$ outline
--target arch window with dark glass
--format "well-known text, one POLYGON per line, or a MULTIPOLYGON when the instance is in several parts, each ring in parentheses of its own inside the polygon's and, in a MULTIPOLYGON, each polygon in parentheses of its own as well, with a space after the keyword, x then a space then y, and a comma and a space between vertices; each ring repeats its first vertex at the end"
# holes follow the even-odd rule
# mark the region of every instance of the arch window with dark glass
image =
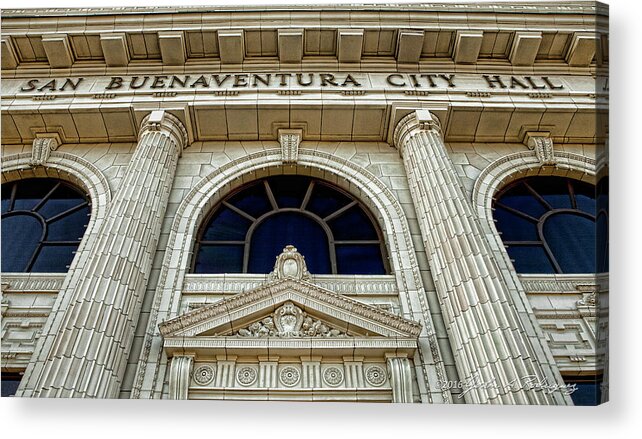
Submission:
POLYGON ((596 239, 603 232, 598 230, 596 223, 606 223, 606 217, 602 218, 596 212, 596 187, 588 183, 563 177, 547 176, 539 176, 517 180, 501 190, 496 196, 493 203, 493 216, 507 251, 518 273, 549 274, 594 273, 598 269, 603 269, 608 262, 604 251, 596 251, 600 243, 596 239))
POLYGON ((1 209, 2 232, 1 267, 2 272, 66 272, 73 259, 75 253, 83 236, 90 217, 91 205, 86 195, 70 183, 50 178, 32 178, 2 184, 1 209))
POLYGON ((387 270, 384 246, 380 231, 367 210, 351 195, 327 183, 309 177, 282 175, 256 181, 231 194, 215 207, 200 229, 193 262, 193 273, 269 273, 273 269, 276 258, 287 244, 294 245, 305 258, 308 269, 312 274, 385 274, 387 270))

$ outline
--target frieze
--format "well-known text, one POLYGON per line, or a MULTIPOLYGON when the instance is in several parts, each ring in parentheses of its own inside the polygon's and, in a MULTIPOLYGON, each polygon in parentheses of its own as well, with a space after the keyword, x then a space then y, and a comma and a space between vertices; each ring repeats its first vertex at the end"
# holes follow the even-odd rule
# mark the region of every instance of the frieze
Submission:
POLYGON ((220 96, 236 96, 241 91, 272 90, 281 95, 297 95, 307 90, 334 90, 346 96, 367 96, 367 91, 398 91, 409 95, 422 96, 434 93, 462 93, 471 97, 488 97, 488 93, 521 92, 533 98, 548 98, 560 93, 565 97, 570 92, 586 94, 595 93, 595 85, 575 76, 495 75, 464 73, 450 74, 376 73, 354 72, 314 73, 280 72, 276 73, 211 73, 200 72, 192 74, 164 75, 54 77, 41 77, 21 79, 4 79, 3 84, 3 97, 20 97, 85 95, 96 98, 114 95, 129 95, 145 93, 161 96, 171 96, 175 94, 213 93, 220 96))
POLYGON ((49 274, 43 275, 31 273, 26 275, 17 274, 13 275, 9 274, 3 274, 2 278, 2 282, 8 284, 6 291, 11 292, 58 292, 61 290, 65 277, 63 274, 58 276, 49 274))
MULTIPOLYGON (((390 275, 360 277, 354 276, 328 275, 311 275, 310 283, 322 288, 341 294, 350 296, 355 295, 386 295, 397 296, 398 289, 395 277, 390 275)), ((256 288, 264 284, 267 280, 265 275, 240 275, 236 276, 224 275, 193 275, 187 274, 182 288, 183 294, 209 293, 228 294, 235 294, 256 288)))

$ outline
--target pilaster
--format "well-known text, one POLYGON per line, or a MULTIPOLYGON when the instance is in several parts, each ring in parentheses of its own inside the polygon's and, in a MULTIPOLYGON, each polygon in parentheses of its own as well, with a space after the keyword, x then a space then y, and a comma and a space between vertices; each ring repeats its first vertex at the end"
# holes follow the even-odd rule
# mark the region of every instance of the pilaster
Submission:
POLYGON ((532 404, 568 404, 571 400, 560 390, 548 394, 542 387, 532 386, 532 382, 564 385, 550 373, 544 371, 535 352, 546 352, 545 340, 529 337, 511 300, 508 288, 496 264, 470 204, 462 188, 442 138, 439 122, 428 110, 418 110, 403 118, 396 127, 393 139, 403 158, 412 197, 439 298, 442 312, 451 343, 458 372, 466 392, 466 401, 471 403, 532 404))
POLYGON ((193 365, 193 356, 183 355, 172 357, 169 375, 169 399, 184 400, 188 399, 188 392, 191 372, 193 365))
POLYGON ((410 362, 406 355, 394 355, 387 355, 388 374, 390 378, 393 396, 393 402, 398 403, 413 403, 412 380, 410 362))

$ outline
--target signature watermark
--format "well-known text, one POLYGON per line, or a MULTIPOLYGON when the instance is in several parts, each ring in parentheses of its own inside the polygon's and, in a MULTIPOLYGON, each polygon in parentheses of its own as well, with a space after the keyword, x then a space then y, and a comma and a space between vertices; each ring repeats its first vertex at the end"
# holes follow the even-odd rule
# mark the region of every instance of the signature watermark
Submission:
POLYGON ((576 383, 568 384, 560 384, 556 382, 551 382, 546 378, 539 378, 534 375, 529 375, 513 379, 505 384, 499 384, 495 377, 485 381, 477 371, 473 376, 465 380, 459 381, 439 381, 438 386, 439 390, 445 390, 460 389, 463 391, 457 395, 458 400, 475 389, 494 389, 499 393, 504 393, 521 389, 534 390, 540 390, 548 394, 559 392, 566 395, 570 395, 578 389, 576 383))

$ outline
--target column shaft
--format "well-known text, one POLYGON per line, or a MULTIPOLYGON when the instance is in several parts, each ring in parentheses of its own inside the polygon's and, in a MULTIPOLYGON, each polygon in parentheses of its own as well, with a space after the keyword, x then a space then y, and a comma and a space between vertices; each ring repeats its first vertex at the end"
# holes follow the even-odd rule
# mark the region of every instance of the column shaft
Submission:
POLYGON ((30 377, 36 382, 27 386, 24 396, 53 397, 86 397, 109 398, 117 397, 132 342, 160 233, 179 156, 187 141, 186 131, 177 118, 158 110, 149 115, 143 123, 138 144, 122 181, 114 196, 74 291, 71 303, 63 312, 61 324, 37 377, 30 377))
POLYGON ((397 127, 394 140, 401 151, 422 235, 456 361, 457 368, 464 387, 466 401, 470 403, 495 403, 540 404, 563 403, 569 401, 558 390, 556 397, 532 386, 532 382, 546 382, 545 373, 533 354, 533 348, 509 296, 509 290, 497 266, 449 157, 436 120, 425 109, 404 117, 397 127))

